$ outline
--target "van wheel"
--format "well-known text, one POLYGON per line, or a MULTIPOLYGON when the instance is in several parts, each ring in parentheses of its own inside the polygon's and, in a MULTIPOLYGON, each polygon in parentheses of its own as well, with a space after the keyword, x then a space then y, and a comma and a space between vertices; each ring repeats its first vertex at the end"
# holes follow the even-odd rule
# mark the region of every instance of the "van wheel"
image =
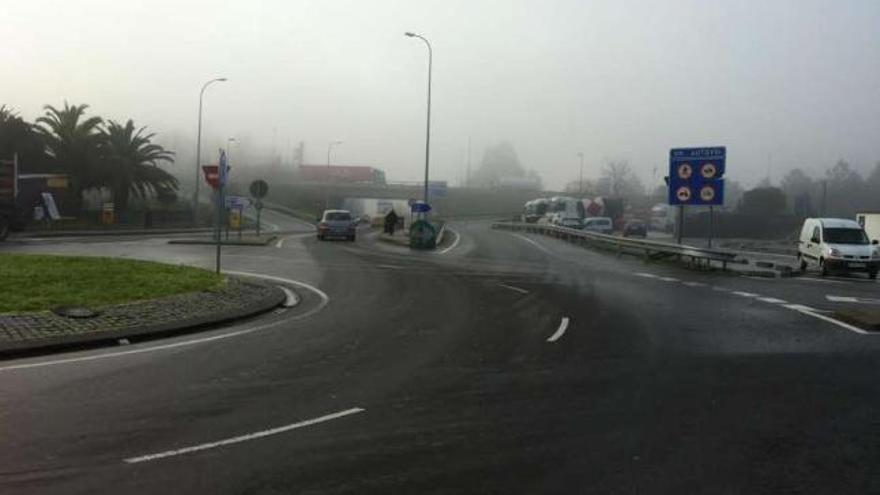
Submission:
POLYGON ((808 265, 805 259, 800 255, 798 256, 799 260, 800 271, 803 273, 807 272, 808 265))
POLYGON ((824 260, 820 258, 819 264, 821 272, 821 276, 824 277, 828 275, 829 273, 826 265, 824 260))

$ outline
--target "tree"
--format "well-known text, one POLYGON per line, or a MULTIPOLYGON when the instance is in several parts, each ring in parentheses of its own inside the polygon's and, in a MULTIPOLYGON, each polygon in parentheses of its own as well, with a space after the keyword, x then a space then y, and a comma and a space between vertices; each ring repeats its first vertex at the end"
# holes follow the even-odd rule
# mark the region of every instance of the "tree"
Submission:
POLYGON ((627 161, 610 161, 603 167, 600 183, 607 182, 608 194, 612 196, 628 197, 641 196, 645 195, 645 189, 640 179, 634 174, 627 161))
POLYGON ((739 205, 739 211, 746 214, 765 215, 777 215, 783 213, 786 207, 786 197, 782 190, 776 187, 757 187, 744 193, 739 205))
POLYGON ((741 201, 744 194, 744 190, 740 183, 734 180, 726 179, 725 180, 724 205, 725 209, 733 209, 737 208, 741 201))
POLYGON ((841 159, 830 169, 826 171, 827 195, 825 214, 848 217, 852 217, 858 209, 863 209, 868 201, 867 196, 876 196, 866 189, 866 184, 861 175, 850 167, 849 163, 841 159))
POLYGON ((800 168, 794 168, 787 173, 783 178, 781 182, 781 188, 791 203, 792 210, 796 215, 803 216, 814 215, 812 195, 816 192, 816 184, 814 180, 800 168))
POLYGON ((476 170, 473 177, 474 183, 481 187, 498 187, 501 178, 510 177, 526 177, 526 172, 518 158, 516 151, 511 143, 504 141, 487 148, 484 154, 480 168, 476 170))
POLYGON ((125 125, 110 120, 102 131, 104 142, 102 148, 102 185, 110 188, 113 193, 115 207, 119 210, 126 210, 130 195, 142 198, 152 195, 165 195, 178 189, 178 179, 157 165, 162 162, 172 163, 174 154, 157 144, 152 143, 153 133, 145 134, 146 127, 136 128, 132 120, 128 120, 125 125))
POLYGON ((88 105, 69 105, 66 101, 62 110, 49 105, 44 106, 45 115, 37 119, 38 130, 45 141, 47 151, 55 168, 69 174, 72 192, 77 200, 81 199, 83 191, 101 186, 100 169, 101 162, 100 157, 103 136, 100 129, 102 122, 100 117, 83 118, 88 105))
POLYGON ((17 154, 21 170, 33 173, 42 172, 47 172, 48 158, 45 151, 45 144, 40 134, 35 130, 33 125, 25 121, 9 108, 4 105, 0 107, 0 159, 10 159, 17 154))

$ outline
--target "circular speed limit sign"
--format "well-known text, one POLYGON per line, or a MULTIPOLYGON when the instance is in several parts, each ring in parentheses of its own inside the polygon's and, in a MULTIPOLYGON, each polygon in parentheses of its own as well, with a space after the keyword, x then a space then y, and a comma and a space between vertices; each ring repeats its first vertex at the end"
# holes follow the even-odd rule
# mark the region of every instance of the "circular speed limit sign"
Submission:
POLYGON ((706 186, 702 187, 700 191, 700 196, 703 202, 709 202, 713 200, 715 196, 715 189, 711 186, 706 186))
POLYGON ((717 167, 712 163, 706 163, 701 166, 700 173, 701 171, 701 176, 705 179, 710 179, 714 178, 717 174, 717 167))
POLYGON ((690 201, 691 197, 691 189, 685 186, 681 186, 676 191, 676 198, 681 202, 686 202, 690 201))
POLYGON ((684 163, 679 166, 678 171, 678 177, 683 180, 688 180, 692 176, 693 172, 692 166, 688 163, 684 163))

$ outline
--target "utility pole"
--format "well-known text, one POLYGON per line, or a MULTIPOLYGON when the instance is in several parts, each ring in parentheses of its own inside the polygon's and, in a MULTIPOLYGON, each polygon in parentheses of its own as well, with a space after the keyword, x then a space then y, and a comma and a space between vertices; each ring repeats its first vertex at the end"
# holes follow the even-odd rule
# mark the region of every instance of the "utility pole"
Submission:
POLYGON ((466 187, 471 187, 471 183, 472 165, 471 156, 472 140, 470 136, 468 138, 467 165, 466 187))
POLYGON ((583 195, 583 172, 584 160, 584 156, 583 152, 578 152, 578 156, 580 159, 579 180, 578 183, 578 191, 579 195, 583 195))

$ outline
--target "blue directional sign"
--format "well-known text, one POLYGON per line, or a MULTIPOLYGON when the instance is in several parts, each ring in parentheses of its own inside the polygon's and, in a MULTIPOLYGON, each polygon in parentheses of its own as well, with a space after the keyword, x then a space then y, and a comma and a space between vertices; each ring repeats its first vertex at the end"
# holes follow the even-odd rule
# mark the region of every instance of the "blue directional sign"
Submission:
POLYGON ((670 150, 668 189, 668 201, 670 205, 722 205, 724 198, 724 184, 723 175, 725 171, 726 153, 726 147, 705 147, 703 148, 679 148, 670 150))
POLYGON ((429 197, 447 197, 447 181, 428 181, 429 197))
POLYGON ((412 204, 411 207, 412 212, 417 213, 426 213, 431 210, 431 206, 423 201, 417 201, 412 204))

